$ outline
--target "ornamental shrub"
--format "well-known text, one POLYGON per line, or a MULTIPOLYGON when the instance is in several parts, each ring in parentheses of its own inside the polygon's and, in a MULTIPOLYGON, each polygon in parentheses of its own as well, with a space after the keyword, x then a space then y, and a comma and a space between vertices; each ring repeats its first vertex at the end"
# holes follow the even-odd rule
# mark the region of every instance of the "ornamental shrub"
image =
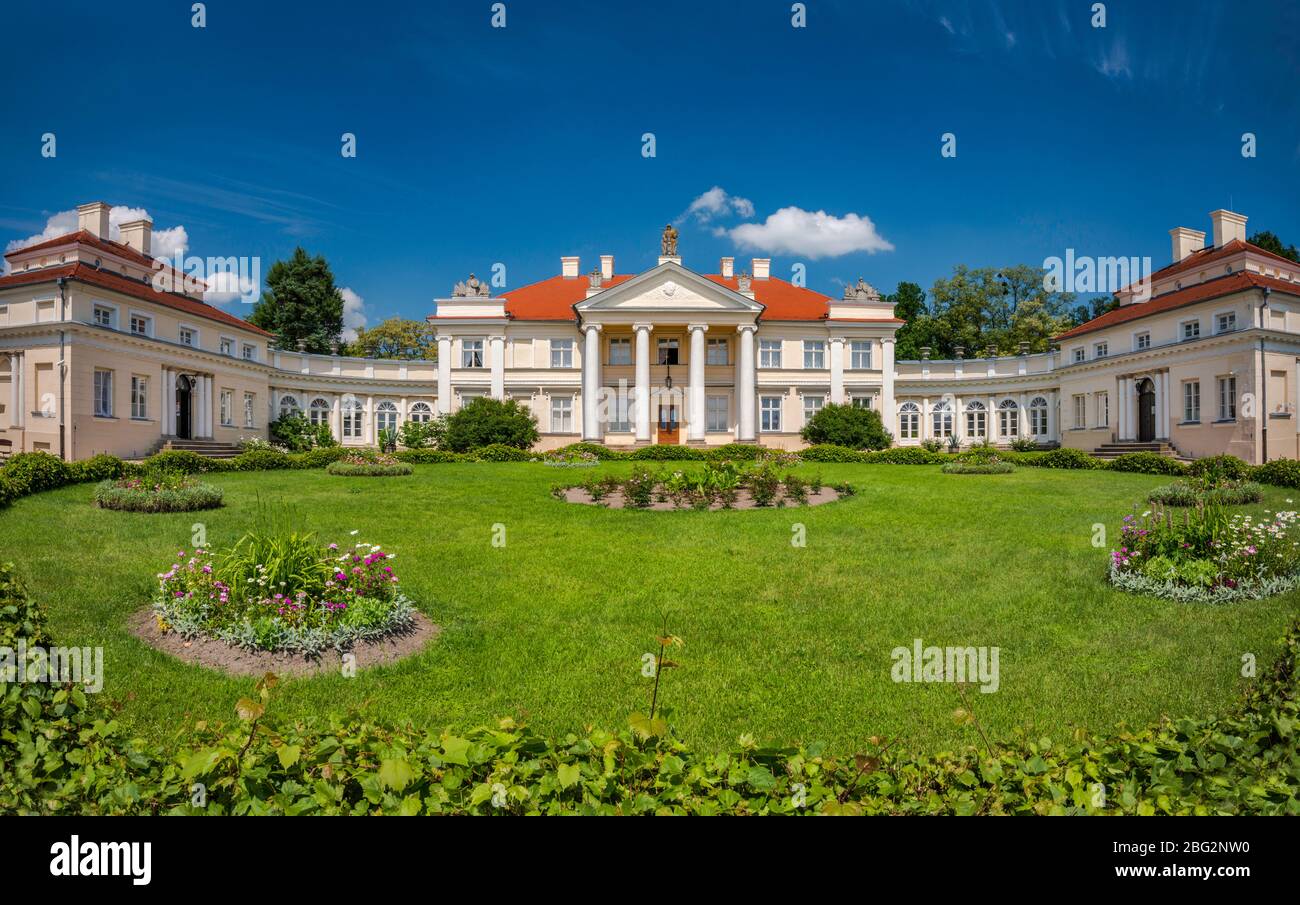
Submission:
POLYGON ((547 454, 558 459, 569 458, 575 458, 585 453, 593 456, 602 461, 613 461, 627 459, 627 454, 611 449, 601 444, 586 442, 575 442, 551 451, 547 454))
POLYGON ((82 482, 110 480, 122 477, 127 472, 127 463, 118 457, 107 454, 98 454, 88 459, 68 464, 75 481, 82 482))
POLYGON ((1205 478, 1216 484, 1224 481, 1243 480, 1250 476, 1252 470, 1250 465, 1240 458, 1225 454, 1200 458, 1195 460, 1187 466, 1187 472, 1198 478, 1205 478))
POLYGON ((468 461, 467 457, 461 454, 439 449, 423 448, 400 449, 392 455, 400 461, 416 464, 432 464, 468 461))
POLYGON ((525 407, 515 400, 499 400, 487 397, 476 397, 448 418, 443 447, 455 452, 464 452, 490 445, 502 445, 527 450, 540 439, 536 417, 525 407))
POLYGON ((637 448, 627 458, 638 461, 676 461, 701 460, 705 458, 704 450, 686 446, 667 444, 658 444, 637 448))
POLYGON ((1293 488, 1300 487, 1300 461, 1289 459, 1277 459, 1255 467, 1250 474, 1253 480, 1266 484, 1293 488))
POLYGON ((533 460, 534 456, 525 450, 517 447, 498 443, 488 445, 474 449, 467 454, 467 458, 475 461, 488 462, 528 462, 533 460))
POLYGON ((831 444, 819 444, 800 450, 798 454, 802 460, 812 462, 835 463, 851 463, 864 461, 864 455, 856 449, 841 445, 831 444))
POLYGON ((219 470, 240 471, 253 471, 274 470, 291 468, 295 466, 295 460, 291 458, 289 454, 273 449, 254 449, 242 453, 222 463, 219 470))
POLYGON ((920 447, 897 447, 885 450, 861 453, 859 461, 874 463, 914 465, 925 465, 942 463, 949 460, 950 456, 944 453, 936 452, 920 447))
POLYGON ((73 474, 68 464, 49 452, 37 451, 14 454, 3 467, 4 474, 21 489, 23 494, 40 492, 61 487, 73 481, 73 474))
POLYGON ((402 446, 408 449, 438 449, 444 444, 448 420, 446 415, 437 414, 425 422, 409 420, 403 422, 399 430, 399 440, 402 446))
POLYGON ((318 447, 331 447, 339 444, 333 437, 328 424, 313 425, 302 413, 292 413, 271 422, 268 427, 269 433, 273 441, 279 446, 290 452, 303 452, 318 447))
POLYGON ((1034 454, 1023 454, 1016 460, 1022 464, 1046 468, 1067 469, 1092 469, 1103 467, 1102 460, 1095 458, 1082 450, 1066 447, 1061 447, 1038 456, 1034 454))
POLYGON ((755 444, 729 443, 724 445, 709 448, 705 454, 707 459, 711 461, 756 461, 764 451, 764 447, 755 444))
POLYGON ((317 447, 305 452, 290 457, 291 461, 290 467, 309 469, 322 468, 348 455, 349 450, 342 446, 332 446, 330 447, 317 447))
POLYGON ((170 472, 178 472, 188 474, 204 473, 214 471, 224 470, 218 460, 209 458, 188 450, 163 450, 144 460, 143 464, 147 471, 170 472))
POLYGON ((1177 476, 1187 474, 1188 470, 1184 464, 1174 459, 1151 452, 1136 452, 1118 455, 1105 466, 1114 471, 1161 475, 1172 475, 1177 476))
POLYGON ((390 454, 369 454, 353 452, 325 467, 328 474, 339 476, 389 477, 411 475, 414 469, 412 465, 398 460, 390 454))
POLYGON ((816 412, 801 430, 801 437, 807 442, 814 445, 828 444, 856 449, 868 449, 875 450, 888 448, 892 442, 892 435, 884 429, 882 416, 878 411, 849 404, 828 403, 816 412))

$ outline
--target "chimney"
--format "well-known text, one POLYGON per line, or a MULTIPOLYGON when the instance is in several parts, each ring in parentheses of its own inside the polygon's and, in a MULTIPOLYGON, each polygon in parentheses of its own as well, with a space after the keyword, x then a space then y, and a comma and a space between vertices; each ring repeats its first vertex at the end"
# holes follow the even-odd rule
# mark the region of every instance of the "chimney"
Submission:
POLYGON ((566 278, 577 278, 580 273, 580 260, 578 256, 565 256, 561 258, 562 264, 562 276, 566 278))
POLYGON ((151 235, 152 221, 146 218, 120 224, 120 237, 122 243, 146 256, 151 256, 151 235))
POLYGON ((600 255, 600 269, 602 280, 610 280, 614 275, 614 255, 600 255))
POLYGON ((734 275, 734 257, 722 257, 720 263, 720 275, 725 279, 731 279, 734 275))
POLYGON ((1178 263, 1194 252, 1204 248, 1205 232, 1194 230, 1184 227, 1178 227, 1170 231, 1172 242, 1172 263, 1178 263))
POLYGON ((1246 237, 1245 227, 1247 220, 1245 216, 1223 209, 1213 211, 1210 215, 1212 223, 1214 247, 1218 248, 1235 239, 1244 241, 1246 237))
POLYGON ((97 238, 108 239, 110 227, 109 220, 110 206, 103 202, 93 202, 77 206, 78 220, 78 229, 87 231, 97 238))
POLYGON ((752 272, 754 280, 765 280, 769 279, 770 271, 770 258, 752 258, 752 272))

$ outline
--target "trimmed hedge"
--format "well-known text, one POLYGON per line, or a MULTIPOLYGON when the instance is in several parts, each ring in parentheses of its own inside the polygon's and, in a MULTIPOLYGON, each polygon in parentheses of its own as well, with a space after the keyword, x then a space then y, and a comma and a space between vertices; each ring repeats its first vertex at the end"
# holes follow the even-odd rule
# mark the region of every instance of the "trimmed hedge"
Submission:
POLYGON ((1251 480, 1261 483, 1293 488, 1300 487, 1300 461, 1285 459, 1277 459, 1255 467, 1250 473, 1251 480))
POLYGON ((797 452, 800 458, 806 462, 833 463, 854 463, 864 461, 863 452, 844 446, 832 444, 820 444, 810 446, 797 452))
POLYGON ((948 454, 932 452, 921 447, 896 447, 890 449, 864 453, 859 454, 859 461, 869 463, 913 465, 924 465, 937 464, 949 461, 952 457, 948 454))
POLYGON ((663 444, 657 444, 638 448, 631 453, 627 458, 637 461, 674 461, 703 460, 705 456, 704 451, 700 449, 686 446, 663 444))
POLYGON ((1081 450, 1065 447, 1061 447, 1044 453, 1021 453, 1008 457, 1017 463, 1035 467, 1062 469, 1095 469, 1105 467, 1104 460, 1096 458, 1081 450))
POLYGON ((1148 474, 1181 476, 1188 473, 1188 468, 1179 461, 1151 452, 1137 452, 1122 454, 1109 461, 1107 466, 1110 470, 1148 474))
POLYGON ((715 447, 711 447, 704 452, 707 460, 716 461, 728 460, 733 461, 756 461, 766 448, 755 444, 729 443, 715 447))
POLYGON ((386 464, 379 462, 369 462, 363 463, 339 461, 335 461, 326 466, 326 472, 331 475, 350 477, 390 477, 411 475, 414 470, 410 464, 403 462, 399 462, 392 464, 386 464))
POLYGON ((528 462, 533 460, 535 455, 526 450, 503 444, 491 444, 472 450, 465 454, 469 460, 484 462, 528 462))
POLYGON ((956 461, 941 466, 941 471, 946 474, 971 475, 1007 474, 1016 470, 1010 462, 980 462, 956 461))
POLYGON ((1252 467, 1242 459, 1228 454, 1221 454, 1195 460, 1188 467, 1188 473, 1197 477, 1205 476, 1221 480, 1243 480, 1251 476, 1252 467))
MULTIPOLYGON (((227 725, 203 722, 161 747, 127 737, 107 701, 70 683, 14 682, 0 686, 0 812, 21 814, 142 815, 171 814, 558 814, 839 815, 1300 814, 1300 620, 1289 628, 1278 660, 1251 685, 1242 703, 1226 716, 1162 721, 1146 729, 985 742, 976 734, 962 751, 929 755, 909 752, 891 739, 871 738, 861 751, 829 752, 818 742, 798 747, 762 747, 746 736, 729 752, 695 752, 664 721, 634 713, 620 732, 593 729, 548 739, 509 718, 466 733, 376 722, 361 714, 289 722, 274 714, 275 676, 264 677, 235 709, 240 720, 227 725), (194 783, 206 786, 205 805, 193 804, 194 783)), ((9 564, 0 565, 0 646, 50 646, 44 613, 28 596, 9 564)))
POLYGON ((468 461, 464 455, 443 450, 424 448, 400 449, 391 455, 402 461, 415 464, 437 464, 468 461))
POLYGON ((628 458, 627 454, 620 451, 611 449, 601 444, 588 442, 575 442, 548 452, 547 454, 559 457, 570 456, 575 457, 584 453, 590 454, 603 461, 623 460, 628 458))

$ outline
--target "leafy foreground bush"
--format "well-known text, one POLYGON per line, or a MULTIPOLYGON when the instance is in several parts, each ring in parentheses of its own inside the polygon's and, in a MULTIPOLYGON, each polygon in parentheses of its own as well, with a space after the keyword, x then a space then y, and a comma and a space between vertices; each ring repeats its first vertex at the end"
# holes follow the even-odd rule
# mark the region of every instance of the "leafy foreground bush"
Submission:
POLYGON ((222 506, 223 493, 220 488, 197 481, 192 476, 164 473, 139 477, 126 477, 115 480, 106 480, 96 486, 94 499, 99 508, 148 513, 194 511, 222 506))
POLYGON ((882 416, 878 411, 849 404, 828 403, 818 410, 801 430, 801 437, 807 442, 815 445, 826 444, 845 447, 856 450, 865 449, 876 450, 888 448, 892 443, 892 435, 884 428, 882 416))
POLYGON ((379 454, 368 455, 353 453, 331 463, 325 468, 328 474, 339 476, 358 477, 386 477, 411 475, 414 470, 412 466, 389 455, 379 454))
POLYGON ((441 446, 453 452, 465 452, 491 445, 500 445, 526 450, 538 441, 537 418, 525 407, 515 400, 499 400, 488 397, 479 397, 471 400, 448 418, 441 446))
MULTIPOLYGON (((545 738, 507 718, 495 726, 458 733, 382 724, 355 713, 311 722, 277 720, 273 712, 274 676, 259 680, 255 694, 236 703, 232 725, 200 723, 177 735, 177 747, 156 747, 126 737, 106 703, 70 683, 31 682, 0 685, 0 812, 30 814, 781 814, 1300 814, 1300 626, 1299 621, 1288 631, 1278 662, 1251 687, 1241 708, 1226 717, 1166 721, 1140 732, 1009 742, 930 756, 909 754, 893 740, 872 738, 864 751, 834 753, 815 743, 798 747, 764 747, 743 734, 731 752, 695 752, 672 733, 666 717, 633 715, 627 729, 545 738), (205 806, 193 804, 196 783, 205 786, 205 806)), ((0 566, 0 646, 49 645, 44 612, 28 598, 9 564, 0 566)))

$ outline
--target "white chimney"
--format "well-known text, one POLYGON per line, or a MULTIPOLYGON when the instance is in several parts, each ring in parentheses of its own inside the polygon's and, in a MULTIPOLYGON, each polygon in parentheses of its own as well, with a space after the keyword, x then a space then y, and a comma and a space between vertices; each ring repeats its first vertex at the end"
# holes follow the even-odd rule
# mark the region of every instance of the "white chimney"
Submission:
POLYGON ((600 255, 600 267, 602 279, 606 281, 612 279, 614 272, 614 255, 600 255))
POLYGON ((145 256, 151 256, 151 235, 152 221, 145 218, 124 223, 120 225, 120 237, 122 243, 145 256))
POLYGON ((1172 263, 1178 263, 1194 252, 1204 248, 1205 233, 1185 227, 1178 227, 1170 231, 1172 242, 1172 263))
POLYGON ((1235 239, 1246 240, 1245 226, 1248 219, 1244 216, 1224 209, 1214 210, 1210 215, 1212 223, 1214 248, 1220 247, 1235 239))
POLYGON ((577 278, 580 273, 580 258, 577 256, 565 256, 561 258, 562 264, 562 276, 566 278, 577 278))
POLYGON ((722 257, 720 263, 720 275, 725 279, 733 278, 734 274, 734 257, 722 257))
POLYGON ((770 258, 752 258, 752 271, 753 279, 758 280, 765 280, 769 279, 770 271, 770 258))
POLYGON ((78 229, 87 231, 97 238, 108 239, 110 227, 109 220, 110 206, 103 202, 93 202, 77 206, 78 220, 78 229))

